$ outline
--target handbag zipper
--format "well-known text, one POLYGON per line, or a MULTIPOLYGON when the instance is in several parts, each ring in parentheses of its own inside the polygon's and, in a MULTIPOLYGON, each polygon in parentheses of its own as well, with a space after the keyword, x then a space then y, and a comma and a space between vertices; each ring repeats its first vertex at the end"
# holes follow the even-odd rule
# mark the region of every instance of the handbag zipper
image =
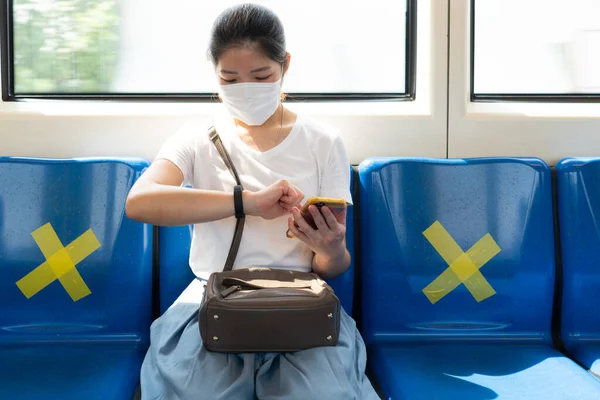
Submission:
POLYGON ((222 297, 225 298, 232 294, 233 293, 242 290, 242 286, 240 285, 233 285, 235 286, 231 286, 225 290, 221 292, 222 297))

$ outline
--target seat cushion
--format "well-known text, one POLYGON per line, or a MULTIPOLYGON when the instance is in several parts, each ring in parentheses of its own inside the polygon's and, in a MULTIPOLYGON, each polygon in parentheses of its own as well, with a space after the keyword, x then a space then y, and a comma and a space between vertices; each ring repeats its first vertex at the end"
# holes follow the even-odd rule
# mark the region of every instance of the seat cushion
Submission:
POLYGON ((0 347, 0 399, 38 400, 42 399, 79 400, 83 399, 90 400, 131 400, 139 382, 140 368, 146 350, 134 344, 106 344, 72 343, 19 344, 0 347))
POLYGON ((594 374, 600 377, 600 343, 591 344, 581 345, 574 347, 569 353, 574 359, 582 363, 586 367, 594 374))
POLYGON ((374 345, 369 355, 369 362, 382 389, 386 399, 451 399, 472 400, 495 399, 544 399, 576 399, 580 400, 600 398, 600 381, 557 351, 545 345, 511 345, 505 344, 483 345, 463 345, 455 342, 444 344, 420 345, 392 345, 378 344, 374 345))

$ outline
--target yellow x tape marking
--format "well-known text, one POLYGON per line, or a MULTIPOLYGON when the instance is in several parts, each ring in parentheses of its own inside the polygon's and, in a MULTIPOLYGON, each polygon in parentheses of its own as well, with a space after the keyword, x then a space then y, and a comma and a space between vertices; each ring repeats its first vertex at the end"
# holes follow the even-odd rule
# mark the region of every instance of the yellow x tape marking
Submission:
POLYGON ((75 302, 92 293, 75 267, 79 263, 100 247, 100 243, 91 229, 88 230, 72 242, 65 248, 49 222, 33 232, 32 236, 47 260, 20 280, 16 284, 21 291, 28 299, 43 289, 57 279, 75 302))
POLYGON ((426 287, 422 290, 433 305, 461 284, 465 285, 477 302, 487 299, 496 293, 479 270, 490 260, 502 250, 500 248, 489 233, 484 236, 465 253, 440 223, 436 220, 423 234, 445 261, 449 267, 426 287))

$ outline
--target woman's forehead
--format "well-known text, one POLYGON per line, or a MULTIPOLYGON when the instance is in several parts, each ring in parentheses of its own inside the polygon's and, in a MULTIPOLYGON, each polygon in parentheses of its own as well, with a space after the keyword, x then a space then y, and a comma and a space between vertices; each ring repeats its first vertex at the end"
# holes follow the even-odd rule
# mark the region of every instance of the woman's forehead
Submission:
POLYGON ((277 62, 273 61, 262 52, 256 45, 252 46, 239 46, 233 47, 227 50, 219 57, 219 61, 216 67, 220 70, 235 70, 235 72, 240 72, 245 73, 253 71, 257 69, 276 66, 277 62))

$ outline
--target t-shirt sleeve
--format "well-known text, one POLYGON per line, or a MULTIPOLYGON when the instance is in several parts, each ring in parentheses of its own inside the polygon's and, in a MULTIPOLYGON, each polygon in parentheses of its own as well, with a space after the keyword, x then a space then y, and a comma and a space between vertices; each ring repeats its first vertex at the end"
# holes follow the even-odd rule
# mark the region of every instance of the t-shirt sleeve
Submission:
POLYGON ((350 189, 350 165, 347 150, 341 136, 336 135, 333 142, 327 161, 322 171, 320 190, 320 197, 343 198, 349 204, 353 204, 350 189))
POLYGON ((196 151, 197 151, 197 137, 184 129, 182 129, 167 140, 160 149, 154 160, 163 159, 170 161, 180 169, 184 177, 182 184, 184 186, 193 184, 193 176, 196 151))

